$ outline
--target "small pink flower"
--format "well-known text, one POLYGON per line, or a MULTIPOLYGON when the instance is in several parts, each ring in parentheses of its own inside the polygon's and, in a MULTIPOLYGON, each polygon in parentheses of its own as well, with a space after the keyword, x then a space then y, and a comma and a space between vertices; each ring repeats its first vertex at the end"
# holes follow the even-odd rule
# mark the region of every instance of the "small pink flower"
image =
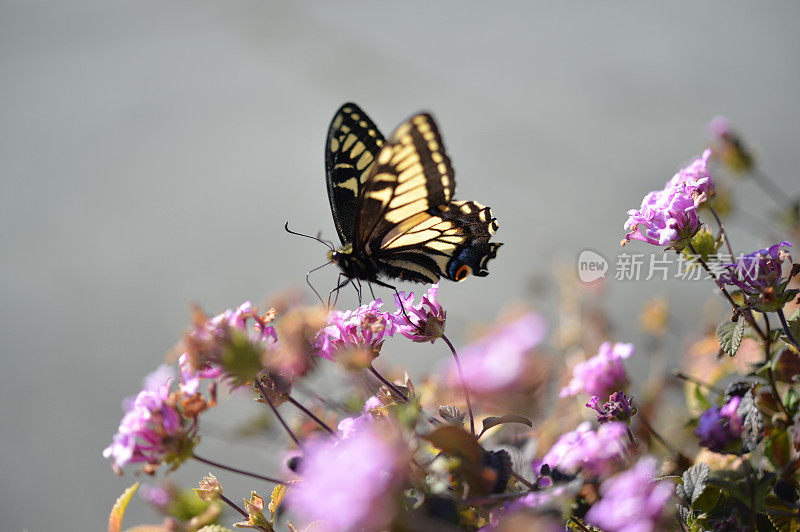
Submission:
POLYGON ((645 196, 639 209, 628 210, 629 218, 624 227, 628 232, 620 244, 624 245, 631 240, 638 240, 658 246, 680 246, 695 235, 701 226, 696 210, 713 193, 714 184, 707 170, 708 161, 712 150, 706 150, 703 155, 675 174, 662 190, 651 192, 645 196))
POLYGON ((655 458, 649 456, 640 459, 631 469, 621 472, 602 483, 600 490, 602 498, 590 508, 586 515, 586 521, 609 532, 650 532, 658 529, 666 505, 675 490, 668 482, 656 482, 654 478, 657 473, 657 463, 655 458))
POLYGON ((308 444, 306 456, 301 460, 299 474, 303 481, 289 489, 286 503, 304 524, 314 522, 314 530, 329 532, 349 530, 382 530, 390 524, 397 509, 397 498, 400 494, 408 465, 407 451, 400 442, 373 426, 366 426, 345 440, 318 440, 308 444))
MULTIPOLYGON (((469 390, 478 393, 486 393, 499 392, 513 388, 526 376, 529 360, 529 352, 546 337, 546 327, 543 317, 534 313, 528 313, 507 324, 500 327, 482 339, 467 346, 460 353, 465 384, 469 390)), ((453 362, 449 370, 449 380, 455 385, 459 384, 457 368, 453 362)))
POLYGON ((589 422, 582 423, 575 431, 566 433, 561 436, 542 459, 543 463, 549 465, 551 469, 556 468, 563 473, 573 474, 582 470, 594 475, 599 475, 607 473, 612 470, 614 466, 620 462, 627 448, 628 436, 628 427, 624 422, 613 421, 601 425, 596 431, 592 430, 589 422))
POLYGON ((446 313, 437 300, 438 283, 430 286, 427 294, 423 296, 419 305, 414 306, 414 292, 409 293, 407 297, 404 291, 394 296, 398 310, 395 315, 400 326, 399 333, 415 342, 433 342, 442 336, 445 327, 446 313))
POLYGON ((600 347, 597 355, 576 365, 573 371, 573 377, 566 387, 561 390, 559 397, 571 396, 581 393, 591 396, 605 397, 624 388, 629 381, 622 360, 630 357, 634 350, 633 344, 627 343, 616 343, 604 342, 600 347))
POLYGON ((329 325, 320 331, 317 335, 315 341, 316 354, 331 361, 335 360, 335 355, 339 350, 351 348, 365 348, 378 351, 386 339, 395 335, 401 328, 398 318, 394 314, 378 310, 382 305, 381 299, 377 299, 352 311, 332 311, 328 319, 329 325))

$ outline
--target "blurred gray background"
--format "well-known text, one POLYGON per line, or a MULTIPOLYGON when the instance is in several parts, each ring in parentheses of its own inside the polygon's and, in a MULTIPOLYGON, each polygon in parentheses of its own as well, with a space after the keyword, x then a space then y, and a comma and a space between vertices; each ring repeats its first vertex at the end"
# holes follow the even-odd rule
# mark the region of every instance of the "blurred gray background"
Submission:
MULTIPOLYGON (((554 266, 570 271, 580 250, 591 248, 614 261, 627 211, 705 147, 707 120, 723 113, 760 148, 765 171, 787 189, 797 191, 800 59, 798 2, 751 3, 724 1, 652 3, 623 2, 431 2, 87 1, 3 0, 0 4, 0 172, 1 180, 0 330, 4 367, 0 375, 0 422, 2 429, 0 516, 3 530, 102 530, 114 500, 134 476, 116 477, 100 455, 119 423, 121 399, 138 391, 142 377, 160 363, 188 323, 190 301, 214 313, 248 299, 257 303, 288 286, 302 287, 304 272, 323 262, 324 247, 282 231, 286 220, 297 230, 335 237, 324 185, 323 146, 332 112, 345 100, 356 100, 388 134, 401 121, 421 108, 434 111, 457 170, 459 197, 491 205, 501 224, 498 240, 506 243, 488 278, 441 285, 441 298, 450 311, 450 334, 461 344, 467 325, 494 318, 507 302, 523 297, 552 316, 554 299, 530 297, 531 279, 552 274, 554 266)), ((607 291, 617 339, 641 341, 636 322, 643 298, 669 292, 683 323, 699 321, 712 283, 610 282, 607 291)), ((220 414, 198 452, 242 466, 267 471, 274 458, 264 442, 234 443, 225 434, 232 420, 220 414)), ((734 218, 729 224, 735 247, 742 250, 767 243, 751 220, 734 218)), ((750 183, 742 183, 734 193, 764 217, 772 205, 750 183)), ((407 355, 418 368, 448 354, 439 344, 407 355)), ((125 525, 158 520, 137 498, 126 517, 125 525)), ((255 485, 225 477, 229 495, 237 500, 255 485)), ((191 482, 208 470, 190 463, 179 474, 191 482)), ((321 290, 333 287, 333 270, 316 277, 321 290)), ((405 353, 387 352, 387 364, 403 364, 405 353)), ((227 411, 234 418, 253 406, 244 401, 227 411)), ((651 252, 646 245, 634 243, 626 251, 651 252)))

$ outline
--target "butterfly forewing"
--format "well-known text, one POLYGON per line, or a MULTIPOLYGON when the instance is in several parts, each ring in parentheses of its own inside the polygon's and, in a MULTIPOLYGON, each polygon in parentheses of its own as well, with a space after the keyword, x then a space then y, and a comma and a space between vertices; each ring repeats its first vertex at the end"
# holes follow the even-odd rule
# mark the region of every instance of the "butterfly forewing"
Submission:
POLYGON ((386 233, 397 226, 432 208, 447 204, 453 197, 455 186, 454 172, 437 127, 431 116, 427 114, 419 114, 406 121, 396 130, 378 153, 377 160, 366 179, 356 216, 356 233, 355 240, 357 247, 367 253, 374 253, 378 244, 386 233))
POLYGON ((346 103, 339 108, 330 124, 325 151, 326 178, 330 203, 337 232, 343 244, 351 242, 355 233, 355 223, 358 198, 369 173, 384 142, 384 137, 370 118, 355 103, 346 103))

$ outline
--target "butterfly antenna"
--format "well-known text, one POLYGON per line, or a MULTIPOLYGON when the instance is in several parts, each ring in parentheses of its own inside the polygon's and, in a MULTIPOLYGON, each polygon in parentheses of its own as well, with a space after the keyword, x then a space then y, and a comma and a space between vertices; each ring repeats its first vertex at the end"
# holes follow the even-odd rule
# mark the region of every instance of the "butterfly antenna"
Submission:
POLYGON ((332 251, 335 251, 334 245, 331 241, 320 238, 320 236, 315 237, 315 236, 308 235, 294 231, 289 229, 288 222, 286 222, 285 226, 285 230, 289 233, 294 235, 303 237, 311 239, 319 242, 323 244, 327 247, 332 251))
MULTIPOLYGON (((328 261, 322 265, 315 268, 306 273, 306 282, 318 298, 320 301, 320 303, 324 305, 325 303, 319 293, 310 281, 310 275, 314 272, 332 263, 332 261, 328 261)), ((304 234, 299 236, 305 236, 304 234)))

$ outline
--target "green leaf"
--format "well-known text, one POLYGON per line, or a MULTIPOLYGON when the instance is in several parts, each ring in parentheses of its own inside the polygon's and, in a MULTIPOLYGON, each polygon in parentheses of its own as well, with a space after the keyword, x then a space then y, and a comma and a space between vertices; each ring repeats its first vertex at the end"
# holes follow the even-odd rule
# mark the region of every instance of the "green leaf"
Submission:
POLYGON ((691 467, 685 471, 682 477, 683 481, 683 485, 681 490, 685 499, 693 505, 702 494, 707 486, 709 474, 709 468, 707 464, 701 462, 691 467))
POLYGON ((738 350, 743 337, 745 328, 743 319, 740 319, 736 322, 727 321, 720 324, 717 328, 716 332, 719 343, 724 352, 730 356, 734 356, 738 350))
POLYGON ((479 465, 484 451, 478 443, 476 438, 461 428, 453 425, 446 425, 437 428, 429 434, 423 437, 447 455, 464 459, 466 462, 475 465, 479 465))
POLYGON ((693 508, 701 511, 707 513, 711 512, 717 504, 721 493, 719 489, 713 486, 707 486, 705 490, 700 494, 692 504, 693 508))
POLYGON ((704 395, 700 385, 695 385, 693 394, 695 399, 699 404, 702 410, 706 410, 711 407, 711 404, 707 397, 704 395))
POLYGON ((765 455, 776 468, 780 469, 786 466, 791 461, 792 447, 788 434, 786 430, 780 430, 772 437, 765 440, 765 455))
POLYGON ((124 491, 116 501, 109 516, 108 528, 108 532, 119 532, 121 529, 121 525, 125 512, 127 506, 132 496, 137 490, 139 486, 138 481, 124 491))
POLYGON ((532 422, 523 416, 510 414, 501 417, 491 416, 483 419, 483 427, 481 433, 481 435, 491 428, 502 424, 511 423, 520 423, 532 428, 532 422))

